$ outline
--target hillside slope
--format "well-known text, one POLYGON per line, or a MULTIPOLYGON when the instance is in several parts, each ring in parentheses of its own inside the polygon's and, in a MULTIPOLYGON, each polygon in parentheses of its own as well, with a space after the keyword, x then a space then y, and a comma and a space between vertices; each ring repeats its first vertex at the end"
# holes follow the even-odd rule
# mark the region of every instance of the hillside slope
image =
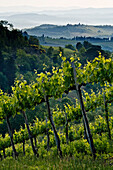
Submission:
POLYGON ((41 36, 43 33, 45 36, 49 36, 55 38, 59 38, 63 36, 63 37, 68 38, 73 38, 75 36, 83 36, 100 37, 106 37, 113 36, 113 26, 107 26, 109 25, 101 26, 84 25, 83 24, 81 25, 82 24, 75 25, 77 24, 73 25, 69 24, 62 26, 52 25, 46 24, 45 24, 32 28, 28 29, 24 29, 28 32, 28 34, 37 36, 41 36))

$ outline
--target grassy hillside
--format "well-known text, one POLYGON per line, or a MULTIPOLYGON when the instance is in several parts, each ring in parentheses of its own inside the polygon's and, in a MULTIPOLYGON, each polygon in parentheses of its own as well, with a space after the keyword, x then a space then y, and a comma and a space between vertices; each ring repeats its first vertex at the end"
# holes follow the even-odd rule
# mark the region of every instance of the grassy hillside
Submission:
POLYGON ((90 169, 88 170, 96 169, 94 170, 98 169, 109 170, 113 168, 113 164, 112 166, 113 160, 111 159, 105 160, 101 159, 101 158, 95 161, 94 161, 89 157, 86 156, 85 159, 79 158, 69 157, 67 156, 61 159, 59 157, 55 157, 41 158, 36 158, 33 156, 28 156, 24 157, 22 156, 15 160, 10 157, 1 162, 0 163, 0 169, 2 170, 6 169, 5 170, 40 170, 73 170, 77 169, 81 170, 85 170, 90 169))
POLYGON ((85 25, 81 24, 75 25, 77 24, 73 25, 69 24, 62 26, 52 25, 47 24, 39 26, 29 29, 27 29, 25 30, 29 33, 28 34, 32 35, 41 36, 43 33, 46 37, 47 36, 55 38, 59 38, 63 36, 63 37, 68 38, 73 38, 75 36, 85 36, 89 37, 87 36, 96 37, 108 37, 113 35, 113 26, 101 26, 85 25))

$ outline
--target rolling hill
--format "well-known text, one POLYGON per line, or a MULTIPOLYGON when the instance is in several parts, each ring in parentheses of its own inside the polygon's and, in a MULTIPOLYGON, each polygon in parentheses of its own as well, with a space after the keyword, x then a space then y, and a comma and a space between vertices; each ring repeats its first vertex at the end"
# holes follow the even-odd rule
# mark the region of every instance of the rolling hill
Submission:
POLYGON ((55 25, 44 24, 33 28, 27 29, 25 29, 23 30, 28 32, 28 34, 38 36, 42 36, 43 33, 46 37, 47 36, 55 38, 65 37, 66 38, 72 38, 78 36, 84 36, 89 37, 87 36, 96 37, 109 37, 113 36, 113 26, 106 25, 104 26, 97 26, 89 25, 77 24, 73 25, 69 24, 61 26, 55 25))

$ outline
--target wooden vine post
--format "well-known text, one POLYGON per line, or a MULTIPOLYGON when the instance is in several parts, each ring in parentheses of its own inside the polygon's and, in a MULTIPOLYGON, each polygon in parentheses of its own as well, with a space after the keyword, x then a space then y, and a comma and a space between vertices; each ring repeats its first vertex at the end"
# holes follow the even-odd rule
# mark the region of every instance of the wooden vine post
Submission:
POLYGON ((55 126, 52 115, 50 109, 49 101, 48 96, 44 97, 46 98, 46 102, 47 106, 48 114, 50 122, 51 123, 54 134, 57 147, 58 150, 61 157, 62 157, 62 151, 60 145, 60 140, 56 130, 55 126))
MULTIPOLYGON (((47 140, 47 151, 51 150, 50 149, 50 144, 49 146, 50 142, 49 131, 48 127, 46 128, 47 140)), ((46 116, 46 118, 46 125, 47 127, 47 123, 48 121, 46 116)))
MULTIPOLYGON (((5 148, 3 144, 3 155, 5 159, 6 157, 5 148)), ((2 134, 2 137, 5 138, 5 135, 2 134)))
POLYGON ((109 125, 108 112, 108 105, 105 94, 104 92, 104 100, 105 110, 105 114, 106 120, 108 131, 108 136, 111 141, 111 134, 109 125))
POLYGON ((73 69, 74 80, 75 82, 77 94, 80 104, 83 117, 83 119, 85 126, 88 139, 90 145, 91 151, 93 155, 94 161, 96 157, 96 151, 94 146, 93 139, 91 134, 89 125, 88 120, 87 118, 85 109, 82 96, 81 89, 81 85, 77 84, 77 79, 75 66, 73 61, 71 64, 73 69))
POLYGON ((29 137, 31 144, 34 155, 36 155, 38 158, 39 154, 37 152, 33 143, 33 139, 29 126, 27 118, 25 111, 22 111, 23 117, 24 117, 26 126, 28 131, 29 137))
POLYGON ((10 138, 11 142, 11 144, 13 151, 13 152, 15 159, 18 155, 15 148, 13 139, 13 135, 11 130, 11 126, 9 120, 8 116, 7 118, 6 116, 6 121, 7 125, 10 138))
POLYGON ((6 158, 5 147, 3 145, 3 152, 4 158, 6 158))
POLYGON ((65 125, 66 133, 66 142, 68 145, 69 140, 68 129, 68 122, 67 113, 65 112, 66 121, 65 125))
POLYGON ((23 138, 23 154, 25 157, 25 140, 23 138))

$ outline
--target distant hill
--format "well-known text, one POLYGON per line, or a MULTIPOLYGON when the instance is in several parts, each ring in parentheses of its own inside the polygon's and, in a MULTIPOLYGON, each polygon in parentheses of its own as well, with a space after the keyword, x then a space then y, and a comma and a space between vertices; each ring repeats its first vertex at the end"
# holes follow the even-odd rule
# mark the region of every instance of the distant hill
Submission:
POLYGON ((18 14, 6 14, 6 16, 2 14, 1 13, 0 19, 3 20, 9 20, 7 21, 11 23, 15 26, 14 27, 21 29, 21 28, 32 27, 36 25, 39 25, 45 23, 53 23, 55 20, 58 24, 59 18, 59 17, 54 16, 45 14, 29 13, 22 13, 18 14))
POLYGON ((113 26, 107 26, 109 25, 101 26, 97 26, 78 24, 73 25, 69 24, 62 26, 55 25, 43 24, 45 25, 41 25, 33 28, 27 29, 24 30, 28 32, 28 34, 38 36, 42 36, 43 33, 46 37, 47 36, 55 38, 65 37, 66 38, 72 38, 78 36, 85 36, 89 37, 87 36, 96 37, 109 37, 113 36, 113 26))
POLYGON ((56 8, 50 9, 42 9, 40 8, 27 6, 23 7, 23 6, 18 7, 14 6, 16 7, 5 8, 3 7, 1 8, 0 6, 0 20, 7 20, 14 25, 14 27, 21 29, 26 28, 30 28, 36 26, 38 26, 44 24, 64 25, 68 24, 76 24, 80 23, 90 25, 113 25, 113 8, 84 8, 76 9, 78 8, 70 9, 54 9, 56 8))

